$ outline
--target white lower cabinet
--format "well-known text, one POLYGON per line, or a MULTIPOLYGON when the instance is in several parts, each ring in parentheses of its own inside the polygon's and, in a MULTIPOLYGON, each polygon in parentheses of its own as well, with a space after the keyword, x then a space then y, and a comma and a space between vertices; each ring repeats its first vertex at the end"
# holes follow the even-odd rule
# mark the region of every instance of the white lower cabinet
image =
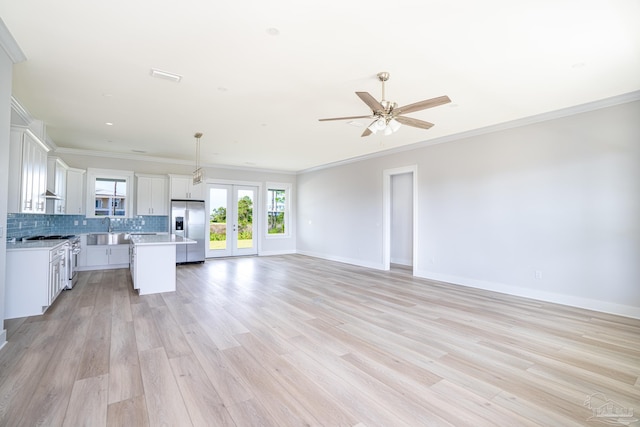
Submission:
POLYGON ((68 243, 62 243, 54 247, 23 250, 7 250, 6 259, 5 318, 9 319, 43 314, 46 310, 55 300, 66 285, 67 272, 66 267, 66 256, 68 243))
POLYGON ((136 275, 137 270, 136 257, 136 247, 131 242, 130 247, 130 252, 129 250, 130 256, 130 272, 134 289, 138 289, 137 283, 138 283, 136 275))
POLYGON ((129 245, 122 245, 87 245, 84 249, 86 254, 84 267, 89 267, 86 269, 99 269, 120 268, 129 267, 129 245))

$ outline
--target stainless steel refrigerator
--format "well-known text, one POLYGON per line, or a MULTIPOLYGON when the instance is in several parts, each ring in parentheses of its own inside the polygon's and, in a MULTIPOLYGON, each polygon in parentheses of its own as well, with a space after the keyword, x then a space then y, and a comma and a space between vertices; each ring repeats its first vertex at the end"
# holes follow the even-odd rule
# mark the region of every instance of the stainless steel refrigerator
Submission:
POLYGON ((197 244, 176 245, 176 263, 204 262, 205 258, 205 244, 207 236, 206 231, 206 218, 205 205, 204 201, 190 200, 171 200, 171 233, 197 241, 197 244))

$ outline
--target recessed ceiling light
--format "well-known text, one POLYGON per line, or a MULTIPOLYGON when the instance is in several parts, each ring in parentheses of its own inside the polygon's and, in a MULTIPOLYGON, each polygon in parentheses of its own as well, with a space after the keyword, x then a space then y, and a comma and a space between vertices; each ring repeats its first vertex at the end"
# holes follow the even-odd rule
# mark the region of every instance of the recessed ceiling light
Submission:
POLYGON ((363 123, 355 121, 354 122, 353 120, 346 123, 348 124, 355 127, 363 127, 364 125, 363 123))
POLYGON ((113 126, 113 123, 111 122, 106 122, 105 124, 108 126, 113 126))
POLYGON ((218 89, 217 87, 218 91, 223 92, 225 92, 229 90, 225 87, 218 87, 218 89))
POLYGON ((276 36, 280 34, 280 32, 277 28, 271 27, 273 28, 269 28, 266 30, 267 34, 271 35, 272 36, 276 36))
POLYGON ((587 65, 583 62, 578 62, 573 64, 572 63, 572 68, 576 69, 578 68, 582 68, 586 66, 587 65))
POLYGON ((148 151, 136 149, 132 149, 131 151, 137 153, 145 153, 148 151))
POLYGON ((101 96, 106 97, 111 97, 114 95, 107 93, 105 93, 101 96))
POLYGON ((150 73, 151 76, 156 78, 163 79, 175 82, 180 82, 182 78, 183 77, 177 74, 153 68, 151 68, 150 73))

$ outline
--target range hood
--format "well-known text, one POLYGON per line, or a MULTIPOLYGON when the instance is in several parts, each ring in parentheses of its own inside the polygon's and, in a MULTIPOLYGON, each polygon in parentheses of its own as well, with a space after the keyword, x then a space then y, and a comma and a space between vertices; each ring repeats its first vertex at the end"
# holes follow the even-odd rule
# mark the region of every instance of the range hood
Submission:
POLYGON ((47 190, 45 194, 45 198, 47 199, 62 200, 62 198, 49 190, 47 190))

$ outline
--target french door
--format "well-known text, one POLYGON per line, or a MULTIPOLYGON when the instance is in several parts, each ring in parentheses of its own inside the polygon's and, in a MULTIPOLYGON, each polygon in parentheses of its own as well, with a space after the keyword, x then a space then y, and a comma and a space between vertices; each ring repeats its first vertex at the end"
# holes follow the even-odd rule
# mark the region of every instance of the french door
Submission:
POLYGON ((209 238, 206 257, 219 257, 257 254, 257 220, 254 215, 255 208, 257 204, 257 187, 242 185, 218 184, 209 184, 206 196, 206 203, 209 216, 209 238))

